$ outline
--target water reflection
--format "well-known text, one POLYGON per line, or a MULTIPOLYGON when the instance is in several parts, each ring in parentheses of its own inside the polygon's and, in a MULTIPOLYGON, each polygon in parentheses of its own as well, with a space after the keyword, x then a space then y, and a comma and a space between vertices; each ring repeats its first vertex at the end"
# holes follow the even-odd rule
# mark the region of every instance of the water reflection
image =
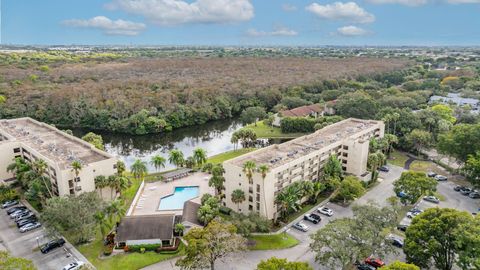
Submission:
MULTIPOLYGON (((168 152, 173 149, 178 149, 182 151, 186 157, 190 156, 195 148, 200 147, 206 150, 209 157, 226 151, 233 150, 233 144, 230 143, 230 139, 233 132, 242 126, 238 121, 232 120, 223 120, 208 123, 204 125, 179 129, 166 134, 157 134, 137 136, 122 134, 102 132, 95 132, 102 135, 105 145, 106 151, 122 159, 128 167, 138 158, 147 162, 151 173, 156 170, 150 164, 151 157, 158 154, 168 159, 168 152)), ((77 130, 73 131, 76 136, 83 136, 89 130, 77 130)), ((175 167, 168 163, 164 171, 175 167)))

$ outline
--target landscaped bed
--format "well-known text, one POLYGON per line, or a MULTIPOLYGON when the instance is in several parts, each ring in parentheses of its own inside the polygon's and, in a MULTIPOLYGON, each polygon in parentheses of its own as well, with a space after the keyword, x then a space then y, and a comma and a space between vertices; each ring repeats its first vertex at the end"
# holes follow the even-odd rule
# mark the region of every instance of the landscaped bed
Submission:
POLYGON ((227 160, 235 158, 242 155, 253 151, 257 149, 255 148, 243 148, 241 149, 240 149, 229 151, 216 155, 212 156, 208 158, 207 163, 218 164, 222 163, 227 160))
POLYGON ((300 242, 295 238, 287 233, 278 233, 280 234, 264 235, 254 235, 249 238, 249 242, 255 242, 255 245, 250 247, 251 250, 266 250, 283 249, 292 247, 298 244, 300 242))
POLYGON ((284 138, 286 139, 299 137, 305 135, 305 133, 283 133, 280 127, 274 127, 266 125, 263 121, 259 121, 255 127, 255 124, 251 124, 246 126, 245 127, 253 130, 258 138, 277 138, 281 139, 284 138))

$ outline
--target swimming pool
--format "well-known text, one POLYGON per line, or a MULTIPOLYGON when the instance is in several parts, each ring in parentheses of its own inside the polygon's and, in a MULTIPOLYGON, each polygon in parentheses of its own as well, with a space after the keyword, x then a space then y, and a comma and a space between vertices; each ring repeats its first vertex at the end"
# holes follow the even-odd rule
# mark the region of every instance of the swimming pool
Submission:
POLYGON ((174 194, 166 196, 161 198, 158 210, 175 210, 182 209, 185 202, 199 196, 199 186, 187 186, 185 187, 175 187, 174 194))

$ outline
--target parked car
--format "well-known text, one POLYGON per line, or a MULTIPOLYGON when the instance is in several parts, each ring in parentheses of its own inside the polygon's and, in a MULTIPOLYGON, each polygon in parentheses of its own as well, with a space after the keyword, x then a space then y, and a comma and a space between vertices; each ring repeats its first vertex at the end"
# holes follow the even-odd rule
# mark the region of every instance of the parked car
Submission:
POLYGON ((59 239, 52 240, 48 242, 48 243, 41 247, 41 252, 45 254, 55 249, 64 245, 65 244, 65 240, 62 238, 57 238, 59 239))
POLYGON ((473 190, 471 188, 465 187, 464 189, 460 190, 460 193, 465 196, 468 196, 473 190))
POLYGON ((387 235, 387 240, 394 246, 399 248, 403 248, 404 242, 401 238, 395 235, 389 235, 388 237, 387 235))
POLYGON ((399 224, 397 227, 398 230, 405 232, 407 230, 408 226, 409 225, 403 224, 399 224))
POLYGON ((41 223, 37 222, 32 222, 34 223, 29 223, 21 227, 20 230, 21 233, 27 232, 34 229, 41 227, 41 223))
POLYGON ((386 166, 382 166, 378 168, 379 171, 384 172, 389 172, 389 168, 386 166))
POLYGON ((8 215, 9 215, 16 211, 24 209, 28 209, 24 206, 22 205, 18 205, 20 206, 17 206, 7 209, 7 211, 6 211, 8 215))
POLYGON ((29 223, 32 223, 37 221, 37 217, 35 216, 31 216, 31 217, 17 221, 16 223, 18 228, 19 228, 29 223))
POLYGON ((27 212, 26 212, 22 214, 15 217, 15 221, 19 221, 23 219, 25 219, 36 215, 33 212, 29 211, 27 212))
POLYGON ((307 232, 309 228, 308 226, 301 222, 296 222, 298 223, 293 224, 293 228, 297 229, 304 232, 307 232))
POLYGON ((446 181, 449 179, 445 176, 441 175, 436 175, 434 178, 438 181, 446 181))
POLYGON ((398 192, 396 195, 398 196, 396 197, 403 198, 407 198, 410 196, 408 194, 402 191, 398 192))
POLYGON ((317 209, 318 212, 324 215, 326 215, 330 217, 333 216, 333 210, 327 207, 321 207, 317 209))
POLYGON ((438 175, 434 172, 428 172, 427 175, 428 177, 432 177, 432 178, 437 176, 438 175))
POLYGON ((355 263, 356 269, 359 270, 375 270, 376 268, 370 265, 363 263, 357 263, 359 262, 355 263))
POLYGON ((409 218, 413 218, 418 215, 422 213, 423 211, 419 209, 415 208, 412 209, 408 212, 407 212, 406 216, 409 218))
POLYGON ((77 262, 73 262, 69 264, 62 268, 62 270, 77 270, 81 268, 85 263, 81 261, 75 261, 77 262))
POLYGON ((18 200, 11 200, 4 202, 1 207, 5 209, 6 208, 16 205, 19 203, 18 200))
POLYGON ((434 196, 427 196, 423 197, 423 200, 434 203, 438 204, 440 201, 439 199, 434 196))
POLYGON ((321 221, 321 217, 319 215, 312 213, 313 214, 308 214, 304 215, 304 220, 307 220, 315 224, 317 224, 321 221))
POLYGON ((377 268, 380 267, 382 267, 386 264, 383 261, 378 258, 370 257, 369 257, 365 259, 365 263, 377 268))
POLYGON ((464 186, 457 185, 454 187, 454 191, 458 191, 457 192, 461 191, 464 187, 464 186))
POLYGON ((11 215, 10 213, 10 218, 13 219, 14 219, 18 216, 23 214, 26 213, 30 212, 30 210, 26 209, 20 209, 22 210, 18 210, 14 212, 11 215))
POLYGON ((471 192, 469 195, 469 197, 473 199, 477 199, 480 198, 480 193, 477 191, 473 191, 475 192, 471 192))

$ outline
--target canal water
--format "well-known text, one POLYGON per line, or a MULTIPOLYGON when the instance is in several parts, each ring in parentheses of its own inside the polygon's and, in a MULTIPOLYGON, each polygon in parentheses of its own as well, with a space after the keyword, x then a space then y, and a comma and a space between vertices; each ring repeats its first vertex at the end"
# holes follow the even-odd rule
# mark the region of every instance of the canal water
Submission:
MULTIPOLYGON (((192 155, 194 149, 200 147, 206 150, 209 157, 226 151, 233 150, 233 145, 230 141, 233 132, 242 127, 242 124, 236 120, 222 120, 207 123, 203 125, 178 129, 168 133, 162 134, 154 134, 138 136, 124 134, 94 131, 96 133, 102 135, 106 151, 118 157, 124 161, 128 168, 137 158, 146 161, 148 165, 149 172, 155 172, 154 168, 150 163, 151 157, 155 155, 161 155, 167 159, 166 167, 162 170, 174 169, 173 165, 168 163, 168 154, 170 150, 176 149, 181 150, 184 154, 185 158, 192 155)), ((73 131, 75 135, 80 137, 87 133, 89 130, 75 129, 73 131)))

